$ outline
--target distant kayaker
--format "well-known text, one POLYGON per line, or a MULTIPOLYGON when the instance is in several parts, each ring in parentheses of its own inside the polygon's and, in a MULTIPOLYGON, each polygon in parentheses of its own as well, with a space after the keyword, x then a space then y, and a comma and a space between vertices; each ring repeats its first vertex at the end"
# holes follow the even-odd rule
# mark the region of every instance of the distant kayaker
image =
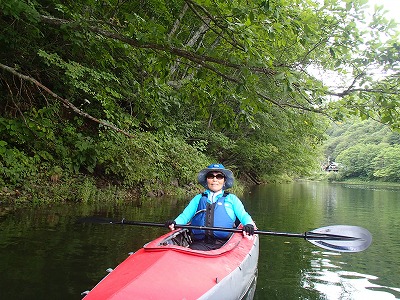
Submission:
MULTIPOLYGON (((206 189, 204 193, 196 195, 178 217, 165 223, 165 226, 174 231, 176 224, 183 225, 189 223, 195 226, 234 228, 236 219, 237 218, 243 226, 243 235, 250 236, 254 234, 255 224, 251 217, 246 211, 242 202, 237 196, 226 191, 226 190, 233 186, 234 178, 232 171, 226 168, 221 164, 212 164, 198 173, 198 182, 206 189)), ((192 229, 193 242, 190 246, 191 249, 202 250, 212 250, 220 248, 230 236, 231 232, 192 229)))

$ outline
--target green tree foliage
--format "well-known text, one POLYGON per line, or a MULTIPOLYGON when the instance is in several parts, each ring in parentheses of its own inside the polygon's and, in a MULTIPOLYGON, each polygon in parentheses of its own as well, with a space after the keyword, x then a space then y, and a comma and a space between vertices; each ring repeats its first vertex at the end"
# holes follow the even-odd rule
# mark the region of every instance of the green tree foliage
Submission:
POLYGON ((397 127, 398 113, 398 42, 394 23, 384 19, 379 9, 369 23, 365 24, 366 1, 294 1, 283 0, 235 1, 180 0, 118 1, 60 1, 56 0, 34 1, 0 0, 0 107, 2 116, 0 121, 0 163, 11 169, 2 175, 4 183, 21 183, 39 170, 46 176, 56 173, 70 174, 85 173, 108 177, 130 186, 157 178, 162 184, 178 178, 188 184, 200 167, 212 161, 220 161, 242 175, 247 174, 256 181, 272 175, 285 174, 292 176, 305 173, 314 166, 316 145, 321 142, 326 125, 324 115, 336 118, 349 114, 375 118, 397 127), (327 73, 351 83, 339 88, 327 84, 327 73), (26 173, 12 170, 14 161, 26 161, 26 173), (383 70, 378 80, 374 74, 375 69, 383 70), (379 38, 383 27, 386 33, 385 41, 379 38), (356 22, 365 22, 364 30, 356 22), (323 77, 316 75, 317 70, 323 72, 323 77))
POLYGON ((400 145, 399 141, 400 133, 391 130, 386 126, 373 121, 356 121, 352 120, 347 123, 339 125, 332 126, 329 132, 332 138, 328 139, 325 146, 325 155, 331 159, 341 164, 341 176, 347 178, 361 178, 371 180, 379 180, 395 182, 400 180, 400 171, 399 166, 400 158, 399 153, 400 145))
POLYGON ((386 181, 400 181, 400 145, 396 145, 394 146, 388 147, 381 150, 378 155, 374 158, 373 162, 374 168, 374 172, 373 174, 375 178, 382 179, 386 181))
POLYGON ((374 173, 375 167, 373 163, 374 160, 379 154, 388 145, 383 143, 378 145, 372 144, 368 144, 359 143, 349 148, 344 150, 338 155, 337 160, 338 163, 341 163, 344 168, 343 172, 344 172, 346 177, 356 177, 370 179, 374 179, 374 173))

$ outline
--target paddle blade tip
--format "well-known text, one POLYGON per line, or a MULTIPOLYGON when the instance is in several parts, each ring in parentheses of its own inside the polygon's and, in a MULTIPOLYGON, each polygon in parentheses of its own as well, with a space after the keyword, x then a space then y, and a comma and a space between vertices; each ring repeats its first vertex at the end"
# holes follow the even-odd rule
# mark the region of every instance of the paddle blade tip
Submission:
POLYGON ((350 253, 360 252, 365 250, 371 245, 372 241, 372 236, 370 232, 366 229, 358 226, 342 225, 334 225, 332 226, 328 226, 313 230, 314 231, 309 232, 316 235, 320 234, 322 238, 318 239, 318 238, 307 240, 311 243, 317 246, 325 249, 334 251, 339 252, 352 252, 350 253), (330 239, 330 237, 335 237, 335 239, 330 239), (325 239, 322 235, 326 235, 325 239))

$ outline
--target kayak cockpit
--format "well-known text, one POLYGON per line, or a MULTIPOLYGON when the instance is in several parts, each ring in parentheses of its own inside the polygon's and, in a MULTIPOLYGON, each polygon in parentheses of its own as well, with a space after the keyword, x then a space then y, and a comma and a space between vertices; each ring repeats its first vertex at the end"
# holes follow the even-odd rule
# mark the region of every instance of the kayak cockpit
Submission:
POLYGON ((175 245, 177 246, 184 247, 188 248, 192 242, 192 239, 190 233, 188 229, 180 229, 182 230, 175 231, 170 235, 168 236, 159 243, 159 246, 175 245))
POLYGON ((161 251, 172 250, 185 253, 192 255, 203 256, 209 257, 222 255, 232 250, 240 244, 245 238, 241 232, 237 233, 233 233, 223 246, 221 248, 209 251, 197 250, 192 249, 189 247, 192 241, 189 229, 178 229, 162 236, 157 239, 150 242, 143 246, 144 251, 161 251))

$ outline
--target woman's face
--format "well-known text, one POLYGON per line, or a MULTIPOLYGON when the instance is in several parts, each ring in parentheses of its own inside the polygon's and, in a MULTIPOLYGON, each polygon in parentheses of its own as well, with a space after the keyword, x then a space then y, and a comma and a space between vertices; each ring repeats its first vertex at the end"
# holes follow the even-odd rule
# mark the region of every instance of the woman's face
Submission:
POLYGON ((217 192, 223 189, 223 188, 225 181, 225 177, 223 173, 219 172, 209 172, 206 176, 208 188, 210 190, 213 192, 217 192))

